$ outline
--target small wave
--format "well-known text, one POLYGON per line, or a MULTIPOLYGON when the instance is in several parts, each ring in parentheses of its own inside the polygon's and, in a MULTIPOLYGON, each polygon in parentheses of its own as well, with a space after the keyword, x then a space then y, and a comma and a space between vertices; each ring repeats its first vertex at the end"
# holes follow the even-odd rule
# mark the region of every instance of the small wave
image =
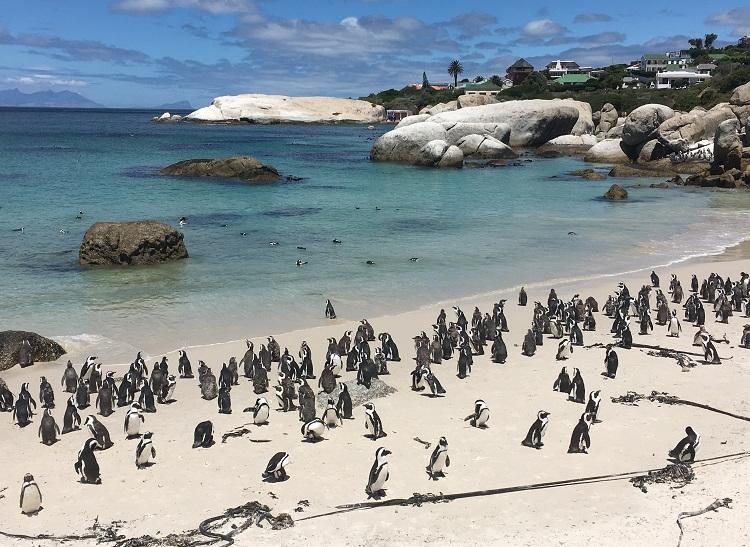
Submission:
POLYGON ((277 218, 306 216, 320 213, 323 209, 315 207, 292 207, 284 209, 279 209, 268 211, 261 213, 265 216, 277 218))

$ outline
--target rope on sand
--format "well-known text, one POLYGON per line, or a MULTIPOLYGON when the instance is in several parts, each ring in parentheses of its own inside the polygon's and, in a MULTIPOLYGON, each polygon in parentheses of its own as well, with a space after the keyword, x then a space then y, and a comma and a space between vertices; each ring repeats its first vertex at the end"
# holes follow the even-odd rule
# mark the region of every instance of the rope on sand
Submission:
POLYGON ((730 498, 724 498, 721 500, 717 499, 711 504, 702 510, 687 512, 682 512, 677 515, 677 524, 680 530, 680 534, 678 540, 677 547, 680 547, 684 532, 683 526, 681 521, 682 519, 701 515, 710 511, 718 512, 718 509, 723 507, 731 509, 730 504, 733 500, 730 498))
POLYGON ((666 404, 676 404, 696 407, 745 421, 750 421, 750 417, 744 416, 726 411, 704 404, 692 401, 681 399, 664 392, 651 391, 653 392, 648 396, 634 392, 629 392, 625 395, 610 398, 613 403, 619 403, 633 405, 640 400, 648 400, 652 402, 656 402, 666 404))
POLYGON ((92 539, 96 539, 99 537, 95 534, 81 535, 61 535, 59 536, 47 534, 41 534, 34 536, 22 534, 17 534, 8 532, 0 531, 0 536, 2 536, 14 539, 35 540, 44 540, 53 541, 57 543, 62 543, 68 541, 79 541, 92 539))

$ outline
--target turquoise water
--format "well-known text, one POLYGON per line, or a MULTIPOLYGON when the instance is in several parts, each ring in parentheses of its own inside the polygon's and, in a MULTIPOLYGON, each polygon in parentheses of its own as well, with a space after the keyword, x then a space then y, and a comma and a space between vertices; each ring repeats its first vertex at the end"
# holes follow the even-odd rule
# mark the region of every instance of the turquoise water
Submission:
POLYGON ((613 180, 590 182, 562 175, 584 165, 578 159, 532 159, 511 167, 441 171, 369 162, 371 141, 390 127, 328 126, 236 126, 158 125, 149 122, 153 112, 0 110, 0 260, 1 328, 27 329, 62 338, 77 355, 93 347, 107 352, 107 360, 129 359, 136 348, 156 353, 184 346, 243 338, 323 322, 324 299, 331 298, 340 317, 354 319, 411 309, 430 302, 550 279, 573 278, 631 270, 721 251, 744 237, 750 198, 742 193, 629 187, 640 181, 618 181, 629 188, 631 199, 626 203, 609 203, 599 198, 613 180), (89 224, 102 220, 158 219, 176 225, 181 215, 190 218, 183 230, 191 259, 174 264, 142 269, 83 269, 77 266, 78 245, 89 224), (267 186, 159 177, 157 169, 181 159, 249 154, 303 180, 267 186), (298 257, 309 263, 295 268, 298 257))

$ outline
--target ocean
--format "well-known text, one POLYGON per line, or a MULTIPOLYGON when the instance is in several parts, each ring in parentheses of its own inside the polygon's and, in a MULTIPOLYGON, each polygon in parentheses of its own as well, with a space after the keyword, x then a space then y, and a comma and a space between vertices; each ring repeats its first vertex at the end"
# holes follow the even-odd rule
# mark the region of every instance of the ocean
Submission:
POLYGON ((587 165, 577 158, 542 159, 530 156, 503 168, 437 170, 369 162, 368 156, 373 140, 392 126, 271 125, 267 126, 218 126, 150 123, 153 111, 0 109, 0 329, 31 330, 60 340, 76 362, 92 351, 106 363, 129 362, 138 349, 151 356, 178 348, 252 337, 323 323, 325 299, 330 297, 340 318, 353 320, 409 310, 432 302, 554 280, 588 278, 668 264, 694 257, 719 253, 744 239, 750 215, 750 194, 687 188, 649 189, 654 179, 587 181, 564 174, 587 165), (80 268, 76 262, 83 232, 95 221, 155 219, 176 225, 181 216, 189 217, 183 230, 190 259, 171 264, 145 268, 80 268), (249 154, 300 180, 258 187, 229 181, 176 179, 157 175, 159 169, 178 160, 249 154), (629 201, 615 204, 600 198, 613 181, 628 188, 629 201), (309 263, 296 267, 297 258, 309 263))

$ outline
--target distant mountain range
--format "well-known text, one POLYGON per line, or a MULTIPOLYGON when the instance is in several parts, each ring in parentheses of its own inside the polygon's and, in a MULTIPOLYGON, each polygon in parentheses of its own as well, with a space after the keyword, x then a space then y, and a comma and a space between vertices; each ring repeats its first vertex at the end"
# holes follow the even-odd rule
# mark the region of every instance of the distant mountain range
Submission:
POLYGON ((160 110, 193 110, 191 103, 188 101, 184 100, 172 103, 165 103, 154 108, 160 110))
POLYGON ((17 89, 9 89, 5 90, 0 90, 0 106, 23 107, 51 107, 74 108, 100 108, 103 106, 77 93, 69 91, 56 91, 48 90, 29 93, 25 93, 17 89))

